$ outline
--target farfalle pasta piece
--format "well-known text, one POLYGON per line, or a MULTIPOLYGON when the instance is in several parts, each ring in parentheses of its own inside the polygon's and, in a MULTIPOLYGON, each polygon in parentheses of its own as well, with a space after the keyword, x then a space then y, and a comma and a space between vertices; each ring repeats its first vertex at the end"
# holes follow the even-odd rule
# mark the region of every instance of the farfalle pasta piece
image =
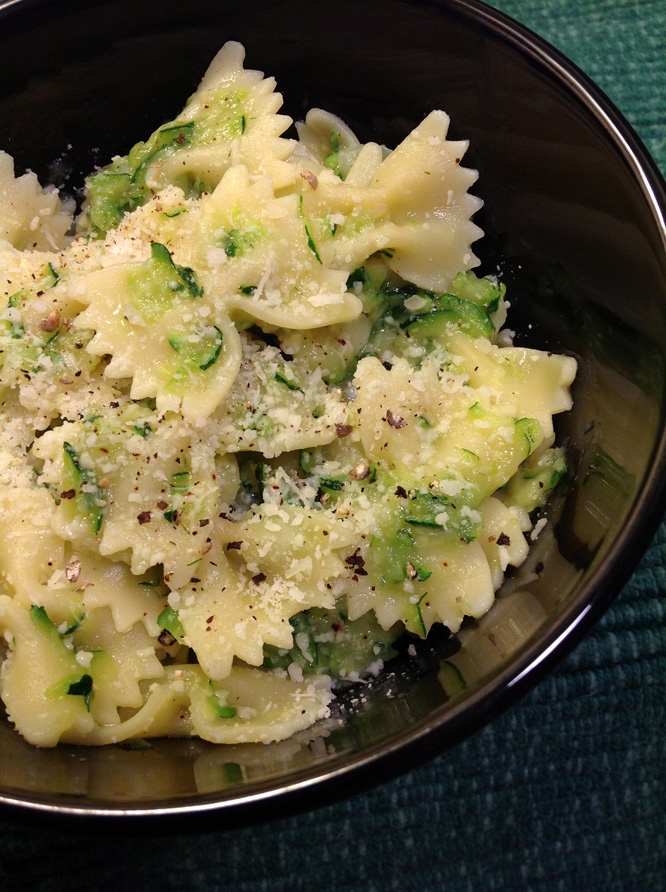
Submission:
POLYGON ((9 718, 29 742, 38 746, 55 746, 66 732, 84 735, 95 726, 86 701, 92 689, 92 680, 79 664, 73 651, 68 648, 42 606, 34 605, 28 608, 6 595, 0 595, 0 629, 11 642, 3 667, 3 698, 9 718))
POLYGON ((490 498, 483 504, 483 526, 479 541, 488 561, 494 590, 498 589, 503 581, 508 566, 519 567, 527 557, 529 546, 524 534, 532 526, 527 513, 513 505, 507 506, 497 498, 490 498))
POLYGON ((327 387, 322 377, 321 370, 310 371, 306 363, 292 359, 286 360, 278 348, 249 337, 247 333, 241 333, 244 347, 240 371, 224 402, 215 413, 215 436, 228 451, 257 450, 269 459, 283 453, 329 443, 337 437, 340 428, 347 423, 348 408, 341 391, 327 387))
POLYGON ((89 612, 108 609, 116 631, 123 634, 139 624, 143 625, 145 632, 153 638, 158 637, 161 628, 157 620, 164 607, 166 588, 158 573, 154 572, 143 575, 134 574, 124 561, 105 557, 83 548, 74 548, 67 542, 63 553, 53 553, 49 566, 50 574, 46 583, 37 590, 32 590, 27 600, 25 592, 17 593, 17 599, 26 603, 36 603, 44 606, 58 630, 77 629, 89 612))
POLYGON ((110 354, 112 358, 104 373, 110 377, 132 377, 130 396, 135 400, 155 396, 160 411, 181 409, 186 418, 205 418, 219 405, 231 386, 240 366, 241 351, 237 331, 223 308, 213 311, 192 269, 175 264, 169 250, 161 243, 153 243, 150 258, 142 263, 116 266, 89 275, 82 280, 80 298, 89 305, 74 321, 77 329, 94 329, 95 335, 87 346, 89 352, 96 355, 110 354))
POLYGON ((65 543, 49 525, 56 509, 52 498, 45 488, 33 488, 27 485, 17 486, 17 476, 13 476, 13 485, 8 482, 0 486, 0 562, 2 566, 2 588, 26 606, 43 603, 42 592, 53 572, 54 568, 63 563, 65 543))
POLYGON ((284 674, 280 675, 242 666, 234 667, 222 685, 211 683, 199 666, 193 665, 173 665, 165 668, 164 677, 150 684, 143 707, 129 717, 117 723, 92 726, 84 729, 73 724, 62 736, 63 742, 92 745, 105 745, 135 738, 170 736, 197 736, 216 744, 269 743, 288 737, 330 714, 328 706, 332 699, 327 677, 313 676, 296 682, 284 674))
POLYGON ((0 315, 0 390, 15 390, 22 406, 30 412, 36 429, 45 429, 54 418, 75 416, 82 406, 92 401, 104 402, 113 398, 113 386, 99 380, 96 373, 100 365, 100 359, 85 350, 93 332, 72 328, 72 321, 84 306, 73 294, 60 274, 61 268, 58 259, 54 261, 37 266, 30 276, 30 286, 15 291, 9 296, 6 308, 0 315))
POLYGON ((81 228, 99 236, 118 225, 124 215, 144 203, 157 191, 169 186, 179 186, 187 197, 213 191, 229 166, 244 164, 255 174, 272 176, 278 186, 287 185, 294 177, 293 168, 285 162, 294 149, 294 142, 280 137, 292 122, 290 117, 277 113, 282 104, 282 96, 275 92, 275 80, 243 68, 244 48, 236 42, 227 42, 211 64, 200 85, 177 118, 159 128, 146 142, 135 145, 127 156, 118 158, 87 180, 88 197, 80 223, 81 228))
POLYGON ((194 732, 203 739, 220 744, 231 744, 255 742, 268 743, 287 738, 330 715, 329 705, 333 698, 328 677, 321 675, 310 676, 305 679, 293 679, 286 674, 279 675, 237 665, 220 684, 211 684, 202 673, 197 673, 196 667, 187 667, 186 674, 191 676, 185 680, 190 690, 190 715, 194 732))
POLYGON ((570 388, 576 373, 576 361, 571 357, 523 347, 494 345, 483 339, 474 340, 451 333, 448 342, 449 349, 456 358, 456 371, 467 376, 469 386, 476 389, 482 388, 495 403, 513 406, 516 417, 523 417, 528 413, 539 422, 545 439, 551 440, 554 435, 552 416, 572 408, 570 388))
POLYGON ((414 480, 429 480, 449 473, 454 480, 463 480, 477 505, 512 476, 520 464, 543 440, 543 431, 537 420, 515 415, 513 405, 493 402, 485 392, 467 385, 467 376, 442 371, 437 363, 427 361, 416 372, 405 359, 399 360, 388 370, 373 356, 360 361, 354 380, 357 394, 356 409, 359 414, 358 428, 364 449, 370 458, 387 463, 414 480))
POLYGON ((304 122, 296 122, 299 140, 291 161, 298 164, 303 156, 317 162, 317 164, 346 175, 362 147, 357 137, 348 125, 337 116, 323 109, 313 108, 308 111, 304 122))
POLYGON ((192 128, 176 151, 149 167, 146 179, 151 188, 160 187, 166 182, 178 183, 183 176, 204 186, 206 191, 212 191, 230 165, 245 165, 253 174, 271 176, 277 189, 286 186, 293 180, 293 169, 285 163, 294 150, 294 140, 280 138, 293 122, 289 116, 277 114, 282 105, 282 95, 275 92, 276 83, 273 77, 264 78, 261 72, 243 69, 245 51, 241 44, 231 41, 225 44, 211 63, 195 94, 189 99, 182 113, 169 127, 192 123, 192 128))
MULTIPOLYGON (((388 629, 401 622, 407 630, 424 638, 434 623, 439 622, 454 632, 458 630, 465 615, 476 617, 483 615, 494 601, 494 591, 489 565, 479 542, 464 543, 443 540, 441 534, 430 528, 418 528, 410 532, 409 548, 420 557, 416 572, 428 579, 421 581, 418 576, 406 587, 402 575, 396 566, 396 576, 373 589, 358 582, 348 584, 346 596, 350 619, 354 620, 372 609, 383 629, 388 629)), ((372 563, 373 553, 367 545, 361 554, 368 567, 372 563)))
POLYGON ((215 448, 203 440, 200 434, 175 417, 163 418, 130 404, 106 416, 92 414, 86 421, 67 423, 45 434, 33 448, 34 455, 45 462, 42 480, 51 486, 59 503, 51 525, 61 537, 89 550, 127 560, 134 574, 142 574, 152 566, 163 565, 166 582, 176 587, 181 585, 192 576, 190 568, 205 553, 209 543, 204 528, 217 515, 219 501, 232 501, 238 485, 238 472, 233 457, 217 458, 215 448))
POLYGON ((354 620, 372 609, 383 629, 389 629, 399 622, 416 635, 425 637, 434 623, 441 623, 454 632, 458 630, 465 616, 479 617, 486 613, 509 565, 520 566, 529 550, 521 528, 522 518, 495 498, 489 498, 473 513, 472 519, 479 527, 477 536, 472 542, 445 536, 437 523, 424 525, 409 523, 378 530, 378 536, 360 549, 366 567, 378 566, 383 574, 381 586, 369 587, 363 579, 347 582, 346 595, 350 619, 354 620), (401 559, 407 566, 406 578, 400 565, 401 559), (393 565, 387 563, 387 554, 392 555, 393 565))
POLYGON ((354 269, 377 251, 383 252, 389 266, 402 276, 420 287, 436 291, 444 291, 456 274, 479 264, 469 245, 483 234, 470 218, 482 205, 481 200, 467 191, 477 178, 477 172, 459 165, 468 143, 446 140, 450 118, 443 112, 435 110, 385 159, 378 146, 371 143, 359 150, 343 183, 329 168, 315 168, 317 176, 304 174, 301 187, 305 212, 312 221, 322 260, 334 268, 354 269))
POLYGON ((344 572, 345 563, 335 551, 351 547, 356 533, 355 525, 323 512, 294 506, 266 504, 254 511, 243 522, 225 525, 220 540, 215 541, 205 560, 197 566, 197 580, 177 593, 177 598, 170 597, 170 603, 177 608, 185 642, 197 652, 200 664, 211 678, 218 680, 227 677, 235 656, 251 665, 262 665, 264 644, 289 649, 293 643, 293 630, 288 620, 295 615, 312 607, 332 607, 335 600, 329 585, 344 572))
POLYGON ((299 329, 317 327, 354 319, 362 311, 357 296, 346 292, 346 272, 329 268, 320 257, 299 196, 293 193, 276 198, 272 181, 267 177, 251 183, 247 168, 237 166, 228 171, 213 195, 204 204, 197 227, 193 262, 202 272, 202 280, 218 306, 241 318, 255 319, 270 325, 299 329))
POLYGON ((155 638, 150 636, 143 625, 138 623, 123 631, 117 629, 110 607, 88 609, 80 624, 71 636, 77 663, 90 675, 95 696, 90 699, 90 712, 97 725, 111 725, 121 722, 119 710, 139 709, 143 704, 142 682, 153 682, 164 675, 164 668, 156 653, 156 648, 162 650, 155 638))
POLYGON ((401 276, 420 287, 436 291, 444 291, 456 274, 477 266, 479 261, 468 247, 484 233, 469 219, 482 205, 482 200, 467 191, 478 178, 477 172, 460 166, 460 162, 468 146, 467 141, 447 141, 449 118, 443 111, 433 111, 382 163, 372 185, 385 192, 391 211, 391 221, 398 227, 395 233, 388 235, 387 263, 401 276))
POLYGON ((156 656, 153 641, 140 625, 120 635, 112 622, 109 609, 89 613, 79 629, 69 637, 60 633, 42 605, 32 605, 28 608, 2 594, 0 600, 0 627, 11 642, 3 673, 3 697, 11 720, 18 725, 29 742, 42 746, 53 746, 61 741, 82 742, 95 728, 96 724, 112 728, 120 723, 119 708, 139 708, 144 704, 139 682, 145 679, 153 680, 164 675, 164 668, 156 656))
POLYGON ((35 173, 29 172, 15 178, 13 159, 6 153, 0 150, 0 241, 5 240, 20 250, 56 251, 65 245, 67 241, 66 236, 72 226, 72 215, 63 205, 57 189, 49 187, 42 189, 35 173))

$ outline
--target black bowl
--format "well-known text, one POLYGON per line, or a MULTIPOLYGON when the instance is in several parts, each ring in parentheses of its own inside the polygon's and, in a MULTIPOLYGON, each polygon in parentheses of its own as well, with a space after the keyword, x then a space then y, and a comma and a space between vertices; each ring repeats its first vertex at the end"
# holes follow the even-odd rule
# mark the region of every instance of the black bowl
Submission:
POLYGON ((486 203, 477 220, 487 234, 477 245, 485 273, 500 270, 512 300, 510 322, 519 343, 572 354, 580 361, 572 412, 559 419, 559 435, 569 451, 570 478, 549 507, 550 523, 524 569, 506 584, 494 608, 480 622, 469 624, 456 639, 435 635, 413 660, 400 660, 372 687, 350 692, 341 701, 343 720, 271 746, 216 747, 202 741, 160 740, 148 751, 62 747, 46 751, 27 746, 6 722, 0 724, 0 800, 5 818, 56 819, 61 826, 92 818, 127 829, 159 817, 158 828, 187 826, 224 827, 272 816, 279 804, 280 814, 355 793, 450 747, 494 717, 550 670, 594 623, 626 581, 660 520, 665 488, 664 423, 666 355, 666 190, 657 170, 627 123, 586 77, 534 35, 475 0, 419 3, 396 0, 340 1, 334 9, 306 2, 199 0, 168 2, 11 0, 0 5, 0 146, 14 155, 18 171, 29 168, 73 193, 96 163, 104 163, 177 113, 222 42, 233 38, 246 44, 248 65, 275 75, 294 119, 314 104, 341 115, 364 138, 395 145, 434 107, 452 115, 452 136, 472 140, 466 163, 481 170, 477 191, 486 203))

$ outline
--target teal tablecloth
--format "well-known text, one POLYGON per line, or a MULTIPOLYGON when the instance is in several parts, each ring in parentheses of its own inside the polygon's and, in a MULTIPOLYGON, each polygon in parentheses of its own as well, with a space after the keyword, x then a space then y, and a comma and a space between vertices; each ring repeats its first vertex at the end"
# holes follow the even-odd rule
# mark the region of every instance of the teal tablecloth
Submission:
MULTIPOLYGON (((99 840, 0 826, 0 876, 4 890, 126 890, 149 892, 308 890, 319 889, 335 892, 462 892, 524 890, 572 892, 657 892, 666 886, 666 530, 663 526, 627 587, 593 632, 549 679, 490 727, 434 761, 363 796, 301 816, 219 835, 177 837, 169 840, 99 840)), ((596 81, 632 123, 662 169, 666 173, 666 0, 499 0, 493 4, 552 42, 596 81)))

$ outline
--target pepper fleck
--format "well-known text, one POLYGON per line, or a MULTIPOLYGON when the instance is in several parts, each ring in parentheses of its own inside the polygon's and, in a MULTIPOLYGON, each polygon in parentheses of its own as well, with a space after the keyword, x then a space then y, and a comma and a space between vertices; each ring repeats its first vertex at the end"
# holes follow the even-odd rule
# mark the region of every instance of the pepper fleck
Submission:
POLYGON ((404 424, 404 418, 398 414, 394 413, 390 410, 387 410, 386 419, 389 425, 397 429, 403 428, 404 424))

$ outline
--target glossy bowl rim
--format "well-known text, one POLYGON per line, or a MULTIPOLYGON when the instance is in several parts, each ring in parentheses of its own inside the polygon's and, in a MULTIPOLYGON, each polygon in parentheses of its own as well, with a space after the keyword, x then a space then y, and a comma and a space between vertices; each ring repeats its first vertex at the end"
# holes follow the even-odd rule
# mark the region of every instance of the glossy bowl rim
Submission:
MULTIPOLYGON (((639 488, 621 531, 609 546, 604 562, 595 568, 562 612, 489 681, 458 704, 440 708, 384 741, 357 753, 337 758, 333 766, 323 765, 250 785, 239 793, 190 795, 161 806, 150 802, 125 807, 120 803, 95 801, 62 803, 63 796, 0 793, 0 817, 11 820, 38 822, 52 828, 57 819, 59 828, 134 832, 139 824, 146 830, 183 832, 182 818, 187 818, 186 830, 225 829, 222 821, 233 814, 234 827, 272 818, 267 808, 279 797, 280 817, 347 798, 408 771, 461 742, 503 712, 557 666, 596 623, 622 589, 642 557, 663 516, 666 491, 666 425, 662 408, 659 437, 655 441, 652 462, 639 488)), ((627 120, 599 87, 567 57, 525 26, 479 0, 430 0, 429 4, 479 26, 492 37, 543 69, 562 91, 574 96, 588 116, 595 118, 623 158, 649 207, 666 256, 666 183, 653 159, 627 120)), ((43 6, 44 0, 0 0, 0 19, 14 7, 26 8, 43 6)))

